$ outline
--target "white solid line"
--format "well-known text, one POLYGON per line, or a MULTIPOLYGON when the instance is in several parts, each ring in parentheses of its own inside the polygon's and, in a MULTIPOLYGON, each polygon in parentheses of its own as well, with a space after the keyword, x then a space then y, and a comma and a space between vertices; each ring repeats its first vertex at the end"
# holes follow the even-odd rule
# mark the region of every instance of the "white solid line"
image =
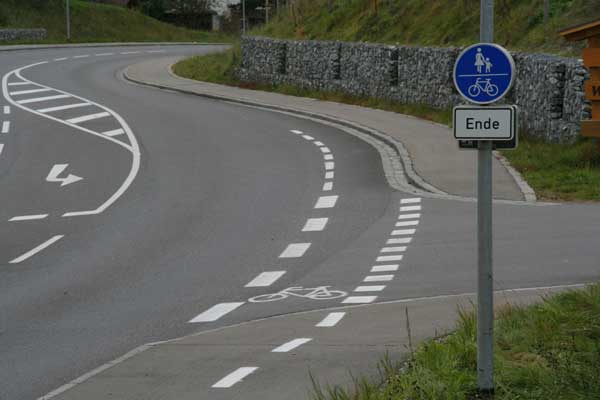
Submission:
POLYGON ((289 131, 295 134, 302 135, 303 133, 302 131, 296 130, 291 130, 289 131))
POLYGON ((335 195, 333 196, 321 196, 317 201, 314 207, 315 209, 330 208, 334 207, 335 206, 339 196, 335 195))
POLYGON ((117 129, 104 132, 101 134, 112 137, 120 135, 125 133, 125 131, 121 128, 117 129))
POLYGON ((11 92, 10 95, 12 96, 16 95, 29 94, 45 92, 51 91, 54 89, 48 88, 42 88, 38 89, 34 89, 26 90, 11 92))
POLYGON ((16 264, 26 260, 31 257, 48 247, 62 238, 65 235, 56 235, 33 249, 18 257, 9 262, 12 264, 16 264))
POLYGON ((399 266, 398 264, 388 264, 386 265, 380 265, 374 266, 370 269, 372 273, 381 272, 393 272, 398 270, 399 266))
POLYGON ((324 154, 324 160, 333 160, 334 158, 335 157, 331 154, 324 154))
POLYGON ((257 367, 241 367, 231 373, 220 380, 211 387, 214 388, 229 388, 241 381, 248 376, 254 372, 259 368, 257 367))
POLYGON ((115 54, 113 53, 98 53, 100 54, 95 54, 95 56, 111 56, 115 54))
POLYGON ((284 251, 280 254, 279 258, 295 258, 302 257, 311 245, 311 243, 293 243, 288 245, 284 251))
POLYGON ((302 230, 303 232, 312 231, 323 231, 328 221, 328 218, 310 218, 312 219, 308 219, 305 225, 302 230))
POLYGON ((60 95, 48 96, 44 97, 27 99, 18 101, 15 102, 18 104, 27 104, 36 102, 40 102, 54 100, 68 98, 73 96, 62 94, 60 95))
POLYGON ((33 85, 33 83, 29 82, 11 82, 6 84, 8 85, 6 86, 20 86, 29 85, 33 85))
POLYGON ((345 316, 346 312, 333 312, 328 314, 325 318, 316 325, 316 327, 333 327, 337 325, 341 319, 345 316))
POLYGON ((349 304, 358 304, 371 303, 377 299, 377 296, 350 296, 348 297, 342 301, 342 303, 349 304))
POLYGON ((392 238, 387 241, 386 244, 390 245, 393 244, 408 244, 412 242, 412 238, 408 237, 410 238, 392 238))
POLYGON ((312 341, 312 338, 299 338, 288 342, 272 350, 272 352, 277 353, 285 353, 295 349, 302 345, 312 341))
POLYGON ((416 226, 420 223, 419 222, 418 220, 415 220, 411 221, 405 221, 397 222, 395 226, 398 227, 412 226, 416 226))
POLYGON ((86 58, 90 56, 91 55, 76 55, 78 56, 73 56, 74 59, 86 58))
POLYGON ((232 302, 230 303, 221 303, 216 305, 205 311, 189 321, 191 323, 208 322, 212 322, 217 320, 232 311, 236 309, 244 304, 244 302, 232 302))
POLYGON ((64 110, 83 107, 92 105, 89 103, 74 103, 76 104, 72 104, 60 106, 51 107, 47 108, 39 109, 36 112, 45 113, 64 110))
POLYGON ((10 106, 4 106, 3 109, 4 114, 8 115, 8 113, 9 115, 11 111, 10 106))
POLYGON ((416 233, 416 229, 404 229, 400 230, 393 230, 391 233, 392 236, 401 235, 412 235, 416 233))
POLYGON ((314 143, 317 147, 318 146, 320 147, 325 145, 323 143, 319 141, 315 141, 314 143))
POLYGON ((400 212, 406 212, 421 211, 421 206, 419 205, 415 206, 406 206, 400 207, 400 212))
POLYGON ((63 61, 68 59, 68 57, 64 57, 60 58, 55 58, 54 61, 63 61))
POLYGON ((368 285, 364 286, 359 286, 354 289, 354 292, 379 292, 384 290, 386 286, 384 285, 368 285))
POLYGON ((403 259, 403 255, 394 255, 390 256, 380 256, 376 258, 376 262, 398 261, 400 261, 403 259))
POLYGON ((421 203, 421 198, 409 198, 405 199, 401 199, 401 204, 408 204, 421 203))
POLYGON ((406 251, 406 247, 404 246, 399 246, 397 247, 386 247, 381 249, 381 253, 391 253, 402 252, 406 251))
POLYGON ((102 118, 110 116, 111 114, 107 112, 102 112, 100 113, 96 113, 88 115, 78 117, 70 119, 66 121, 73 124, 77 124, 88 121, 102 118))
POLYGON ((303 135, 302 137, 307 140, 311 141, 314 140, 314 137, 313 137, 309 135, 303 135))
POLYGON ((44 218, 48 217, 48 214, 40 214, 36 215, 30 215, 20 216, 16 216, 10 219, 9 222, 23 221, 34 220, 44 219, 44 218))
POLYGON ((325 173, 325 179, 334 179, 334 171, 329 171, 325 173))
POLYGON ((321 152, 324 153, 329 153, 331 152, 329 148, 327 147, 320 147, 321 152))
POLYGON ((5 134, 9 132, 10 130, 10 121, 3 121, 1 131, 2 134, 5 134))
POLYGON ((266 287, 271 285, 280 278, 287 272, 285 271, 269 271, 261 273, 251 281, 244 287, 266 287))
POLYGON ((394 275, 392 274, 388 274, 390 275, 376 275, 366 276, 363 281, 364 282, 377 282, 390 281, 394 279, 394 275))
POLYGON ((421 215, 420 213, 417 213, 413 214, 400 214, 398 218, 399 219, 417 219, 421 217, 421 215))
POLYGON ((325 162, 325 169, 328 170, 333 170, 335 167, 335 163, 333 162, 325 162))
POLYGON ((324 191, 331 191, 333 187, 333 182, 325 182, 322 189, 324 191))

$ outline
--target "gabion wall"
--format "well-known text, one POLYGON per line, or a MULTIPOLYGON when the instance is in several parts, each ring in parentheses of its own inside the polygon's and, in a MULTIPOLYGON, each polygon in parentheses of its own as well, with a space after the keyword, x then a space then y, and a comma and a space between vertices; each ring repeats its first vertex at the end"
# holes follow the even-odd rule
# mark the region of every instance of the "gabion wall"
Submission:
MULTIPOLYGON (((461 49, 456 48, 429 48, 360 43, 352 43, 325 41, 295 41, 245 36, 242 40, 242 66, 238 71, 239 78, 244 81, 274 84, 291 84, 311 89, 345 92, 352 95, 376 97, 406 103, 423 104, 439 108, 445 108, 465 103, 454 88, 452 77, 454 63, 461 49)), ((521 110, 521 130, 552 142, 571 142, 579 135, 579 120, 591 118, 590 107, 584 97, 583 81, 590 75, 579 60, 538 54, 513 53, 517 68, 516 83, 505 102, 517 104, 521 110)))
POLYGON ((47 33, 46 29, 0 29, 0 42, 6 41, 27 40, 41 40, 47 38, 47 33))

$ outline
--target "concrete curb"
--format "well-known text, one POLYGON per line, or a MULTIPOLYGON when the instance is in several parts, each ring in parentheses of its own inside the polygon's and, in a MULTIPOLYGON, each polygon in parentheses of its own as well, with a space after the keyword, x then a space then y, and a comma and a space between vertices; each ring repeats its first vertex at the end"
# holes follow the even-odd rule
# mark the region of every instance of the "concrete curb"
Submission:
POLYGON ((84 48, 120 47, 132 47, 155 46, 179 46, 202 45, 229 45, 232 43, 220 43, 188 42, 124 42, 120 43, 84 43, 62 44, 56 44, 24 45, 6 45, 0 46, 0 52, 5 51, 23 51, 34 50, 57 49, 84 48))
POLYGON ((510 164, 509 160, 505 157, 498 151, 494 151, 493 154, 505 168, 508 172, 513 178, 519 187, 521 191, 525 197, 525 201, 534 203, 537 202, 537 197, 534 190, 526 181, 518 171, 510 164))

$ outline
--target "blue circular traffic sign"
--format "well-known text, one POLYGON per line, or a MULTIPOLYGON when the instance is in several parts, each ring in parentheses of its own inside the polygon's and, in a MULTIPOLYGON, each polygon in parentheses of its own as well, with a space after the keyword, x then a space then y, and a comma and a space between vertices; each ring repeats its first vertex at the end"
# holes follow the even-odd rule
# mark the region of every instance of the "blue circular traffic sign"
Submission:
POLYGON ((487 43, 480 43, 468 47, 461 53, 456 61, 454 69, 454 81, 456 89, 468 101, 478 104, 489 104, 497 101, 504 97, 510 90, 514 81, 515 65, 513 58, 508 51, 499 45, 487 43))

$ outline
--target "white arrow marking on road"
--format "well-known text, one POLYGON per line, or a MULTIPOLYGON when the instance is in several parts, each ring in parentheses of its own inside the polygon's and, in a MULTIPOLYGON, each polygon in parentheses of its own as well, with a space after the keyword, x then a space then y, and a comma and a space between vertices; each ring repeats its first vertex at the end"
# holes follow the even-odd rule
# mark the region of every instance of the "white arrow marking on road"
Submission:
POLYGON ((52 182, 60 182, 62 187, 76 182, 81 180, 84 178, 71 174, 64 178, 57 177, 68 167, 68 164, 55 164, 52 168, 45 181, 52 182))

